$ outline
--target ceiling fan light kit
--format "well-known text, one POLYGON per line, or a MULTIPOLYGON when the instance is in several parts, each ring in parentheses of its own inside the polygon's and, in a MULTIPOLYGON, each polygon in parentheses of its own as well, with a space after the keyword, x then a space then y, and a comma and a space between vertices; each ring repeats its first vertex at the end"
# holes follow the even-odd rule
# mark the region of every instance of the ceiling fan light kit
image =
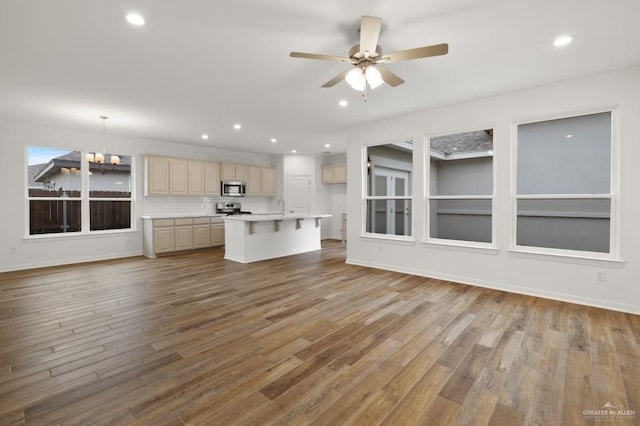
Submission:
POLYGON ((378 65, 427 57, 444 55, 448 53, 448 43, 427 46, 395 52, 384 56, 381 47, 377 44, 383 19, 376 17, 362 16, 360 30, 360 43, 352 47, 349 52, 349 57, 341 57, 328 55, 298 52, 291 52, 290 57, 342 62, 354 65, 355 69, 344 71, 321 86, 325 88, 332 87, 344 80, 354 89, 363 92, 363 97, 366 102, 366 91, 367 85, 372 89, 379 87, 383 82, 395 87, 405 82, 401 78, 389 70, 378 65))

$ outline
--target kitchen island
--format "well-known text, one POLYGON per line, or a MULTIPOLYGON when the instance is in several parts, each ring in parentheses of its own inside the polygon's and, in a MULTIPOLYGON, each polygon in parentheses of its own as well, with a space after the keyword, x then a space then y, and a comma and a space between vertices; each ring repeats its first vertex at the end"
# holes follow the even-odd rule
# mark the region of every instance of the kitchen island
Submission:
POLYGON ((225 217, 225 259, 246 263, 296 254, 317 250, 321 249, 321 219, 332 216, 328 214, 255 214, 253 215, 238 215, 225 217))

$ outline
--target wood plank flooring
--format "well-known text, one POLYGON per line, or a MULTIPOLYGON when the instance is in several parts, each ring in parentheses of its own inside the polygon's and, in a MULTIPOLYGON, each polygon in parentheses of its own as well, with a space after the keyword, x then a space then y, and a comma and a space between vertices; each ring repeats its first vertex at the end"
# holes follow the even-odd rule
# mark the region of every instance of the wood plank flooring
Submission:
POLYGON ((326 241, 322 251, 245 265, 223 260, 222 248, 189 252, 154 259, 136 258, 0 274, 0 424, 283 425, 525 425, 640 424, 640 320, 638 316, 344 264, 344 245, 326 241), (596 415, 584 410, 599 410, 608 403, 620 410, 635 410, 637 414, 596 415))

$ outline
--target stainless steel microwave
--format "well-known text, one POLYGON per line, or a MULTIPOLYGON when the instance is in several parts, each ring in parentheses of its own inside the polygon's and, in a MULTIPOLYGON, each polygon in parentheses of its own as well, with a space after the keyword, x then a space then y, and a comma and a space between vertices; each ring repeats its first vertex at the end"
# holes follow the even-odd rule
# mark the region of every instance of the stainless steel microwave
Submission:
POLYGON ((223 197, 244 197, 246 193, 246 183, 239 181, 221 181, 221 193, 223 197))

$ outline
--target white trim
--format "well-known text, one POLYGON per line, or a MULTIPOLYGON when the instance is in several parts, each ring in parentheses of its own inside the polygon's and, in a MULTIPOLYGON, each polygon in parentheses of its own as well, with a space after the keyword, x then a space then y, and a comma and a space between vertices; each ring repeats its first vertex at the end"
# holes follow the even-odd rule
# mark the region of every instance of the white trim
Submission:
MULTIPOLYGON (((493 153, 484 152, 485 155, 477 155, 467 156, 463 153, 457 154, 446 155, 442 157, 435 156, 444 160, 451 160, 482 157, 492 157, 492 193, 481 195, 432 195, 430 182, 431 170, 431 138, 453 134, 477 131, 479 126, 473 129, 437 134, 425 135, 423 143, 425 150, 422 160, 423 162, 423 197, 425 207, 423 217, 423 231, 422 240, 423 245, 432 244, 435 246, 447 246, 452 247, 457 246, 463 248, 480 248, 488 250, 497 250, 497 223, 496 206, 498 158, 495 153, 495 143, 492 149, 493 153), (430 217, 432 200, 491 200, 491 211, 487 215, 491 215, 491 243, 455 240, 451 239, 433 238, 431 235, 430 217)), ((480 130, 492 129, 493 133, 493 137, 494 143, 496 138, 495 131, 496 125, 495 123, 480 130)), ((485 214, 478 212, 469 212, 465 213, 459 212, 457 214, 485 214)), ((453 212, 456 210, 448 210, 448 212, 453 212)))
POLYGON ((493 199, 493 195, 432 195, 427 197, 430 200, 476 200, 493 199))
POLYGON ((404 236, 392 234, 365 233, 366 232, 360 235, 361 239, 365 241, 368 239, 375 240, 385 240, 386 242, 409 243, 409 245, 415 245, 416 241, 413 236, 404 236))
POLYGON ((369 158, 379 158, 379 156, 373 155, 369 157, 368 152, 369 147, 389 145, 405 144, 410 141, 413 147, 415 143, 414 137, 406 137, 404 138, 396 138, 390 141, 376 142, 361 145, 361 204, 361 228, 360 233, 361 238, 400 242, 410 242, 415 243, 414 233, 415 228, 414 217, 414 184, 415 174, 414 172, 416 159, 413 150, 411 151, 412 160, 411 164, 392 160, 393 164, 389 163, 391 169, 395 163, 411 166, 410 171, 400 167, 398 170, 407 171, 410 175, 409 184, 411 196, 372 196, 368 195, 369 187, 369 176, 373 168, 367 166, 369 158), (403 236, 392 234, 380 234, 367 232, 367 201, 384 200, 388 201, 397 200, 401 200, 410 201, 411 207, 411 236, 403 236))
POLYGON ((479 242, 447 239, 440 239, 434 238, 428 241, 422 241, 423 247, 430 247, 440 249, 454 249, 458 250, 484 254, 498 255, 499 250, 496 244, 479 242))
POLYGON ((585 251, 569 250, 565 249, 515 245, 506 251, 509 253, 523 255, 523 257, 538 258, 543 258, 546 260, 552 260, 565 261, 571 263, 577 263, 572 260, 591 262, 600 262, 616 264, 621 264, 625 261, 608 253, 604 253, 585 251))
MULTIPOLYGON (((122 253, 122 252, 98 256, 89 256, 71 259, 64 259, 64 265, 77 264, 82 263, 102 261, 142 256, 142 251, 130 251, 122 253)), ((17 265, 13 264, 5 268, 0 266, 0 273, 5 272, 9 272, 32 269, 61 266, 60 261, 47 261, 43 262, 33 262, 17 265)))
POLYGON ((39 234, 28 235, 23 237, 22 241, 26 243, 49 240, 62 239, 68 240, 89 238, 93 237, 116 236, 123 234, 139 232, 137 230, 132 228, 128 228, 105 230, 98 230, 87 232, 78 231, 78 232, 57 233, 39 234))
POLYGON ((22 162, 25 166, 24 179, 25 188, 24 199, 24 208, 25 216, 23 241, 62 238, 68 239, 74 236, 107 235, 111 233, 117 233, 136 232, 136 193, 135 178, 136 166, 135 156, 131 154, 118 154, 130 158, 129 174, 130 190, 130 197, 124 198, 90 198, 90 168, 86 158, 88 150, 63 148, 53 148, 41 145, 29 145, 24 148, 25 157, 22 162), (29 197, 29 147, 40 148, 49 148, 67 152, 80 151, 80 197, 29 197), (62 232, 46 234, 30 234, 30 204, 31 200, 38 201, 80 201, 81 213, 81 230, 74 232, 62 232), (109 230, 90 230, 90 201, 118 201, 130 203, 130 228, 125 228, 109 230))
POLYGON ((413 275, 442 280, 463 285, 468 285, 536 297, 589 306, 633 314, 640 314, 640 307, 636 304, 629 304, 604 301, 600 298, 584 297, 566 293, 548 291, 544 291, 534 288, 513 286, 505 283, 484 280, 480 280, 452 274, 443 274, 430 271, 424 271, 411 268, 398 267, 397 265, 383 264, 378 264, 348 257, 345 262, 347 264, 386 270, 413 275))
MULTIPOLYGON (((621 262, 619 243, 620 224, 619 200, 619 165, 620 161, 619 144, 619 112, 618 105, 613 106, 553 114, 534 119, 512 121, 511 126, 511 150, 512 154, 511 163, 511 219, 510 252, 541 256, 579 259, 602 262, 621 262), (597 114, 610 113, 611 120, 610 153, 610 193, 606 194, 517 194, 517 171, 518 126, 523 125, 597 114), (610 212, 608 217, 610 221, 609 234, 609 253, 584 252, 572 250, 526 246, 517 245, 517 232, 518 216, 543 216, 542 212, 524 212, 533 214, 518 214, 518 201, 527 199, 586 199, 610 199, 610 212)), ((574 217, 585 217, 602 218, 597 214, 591 214, 587 216, 571 216, 574 217)), ((574 212, 566 212, 566 214, 577 214, 574 212)), ((562 218, 566 216, 555 215, 562 218)))
POLYGON ((592 212, 570 211, 537 211, 533 210, 531 211, 518 211, 517 214, 518 217, 543 217, 566 218, 579 218, 602 219, 610 219, 610 212, 592 212))
POLYGON ((413 200, 413 196, 367 196, 366 195, 365 200, 400 200, 413 200))
POLYGON ((608 193, 609 194, 516 194, 516 199, 543 199, 541 200, 550 199, 588 199, 608 199, 612 197, 612 194, 608 193))

